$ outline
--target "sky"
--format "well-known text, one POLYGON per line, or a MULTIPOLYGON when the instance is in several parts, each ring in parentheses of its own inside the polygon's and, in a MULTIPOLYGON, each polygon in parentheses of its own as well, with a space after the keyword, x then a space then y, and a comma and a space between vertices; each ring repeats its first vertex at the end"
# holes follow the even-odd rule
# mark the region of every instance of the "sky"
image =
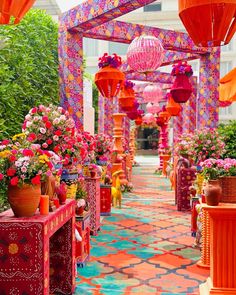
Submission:
POLYGON ((67 11, 72 8, 82 3, 83 2, 85 1, 83 0, 65 0, 67 1, 63 0, 55 0, 55 3, 56 1, 61 11, 63 12, 67 11))

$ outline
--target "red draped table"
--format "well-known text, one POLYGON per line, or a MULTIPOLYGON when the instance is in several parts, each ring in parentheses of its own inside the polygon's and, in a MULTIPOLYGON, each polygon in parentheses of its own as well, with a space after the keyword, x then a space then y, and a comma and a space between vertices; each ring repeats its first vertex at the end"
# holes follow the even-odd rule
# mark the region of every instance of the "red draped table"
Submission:
POLYGON ((58 293, 69 294, 73 293, 75 286, 75 257, 74 253, 75 249, 74 229, 75 217, 75 200, 68 200, 65 205, 60 206, 57 211, 45 216, 41 215, 37 212, 36 215, 30 218, 18 218, 14 217, 12 210, 5 211, 0 216, 0 294, 39 295, 47 295, 51 293, 58 293))
POLYGON ((111 185, 106 185, 100 184, 100 215, 103 216, 110 216, 111 214, 111 205, 112 201, 111 192, 111 185))

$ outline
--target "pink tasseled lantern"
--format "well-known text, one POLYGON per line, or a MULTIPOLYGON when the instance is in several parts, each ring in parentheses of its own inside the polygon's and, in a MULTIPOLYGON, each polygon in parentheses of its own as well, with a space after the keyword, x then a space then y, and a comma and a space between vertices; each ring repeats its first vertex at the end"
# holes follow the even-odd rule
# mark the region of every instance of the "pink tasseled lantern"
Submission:
POLYGON ((147 102, 157 103, 163 99, 163 96, 162 89, 156 85, 149 85, 145 87, 143 93, 143 103, 149 103, 147 102))
POLYGON ((131 69, 136 72, 152 72, 156 70, 161 64, 164 56, 164 50, 160 41, 156 37, 152 36, 148 36, 142 35, 143 36, 136 37, 131 43, 128 48, 127 53, 127 62, 131 69))
POLYGON ((150 124, 157 122, 156 121, 156 120, 153 114, 149 113, 146 113, 143 117, 143 123, 150 124))

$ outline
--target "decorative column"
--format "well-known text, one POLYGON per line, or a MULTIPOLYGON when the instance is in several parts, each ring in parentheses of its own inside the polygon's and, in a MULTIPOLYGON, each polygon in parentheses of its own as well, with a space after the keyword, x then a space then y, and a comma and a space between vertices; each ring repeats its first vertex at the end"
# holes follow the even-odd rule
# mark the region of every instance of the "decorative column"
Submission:
POLYGON ((125 143, 126 148, 124 156, 123 167, 124 172, 125 170, 126 179, 130 181, 131 177, 132 163, 131 165, 130 156, 129 148, 130 136, 130 119, 126 116, 124 119, 124 126, 123 135, 125 143))
POLYGON ((204 55, 201 55, 200 60, 200 69, 199 92, 198 105, 197 128, 201 129, 205 127, 209 128, 213 128, 217 127, 219 118, 219 113, 218 115, 219 107, 219 98, 218 85, 220 77, 220 47, 216 48, 212 48, 211 52, 204 55))
POLYGON ((111 136, 113 135, 113 104, 113 100, 111 99, 107 99, 107 97, 104 101, 104 133, 111 136))
POLYGON ((171 156, 168 154, 166 154, 165 150, 169 148, 168 139, 168 134, 169 136, 168 129, 168 123, 165 123, 165 124, 161 126, 159 142, 160 163, 158 171, 159 170, 162 170, 162 175, 165 176, 166 176, 166 173, 167 163, 171 156))
POLYGON ((99 94, 98 101, 98 133, 104 133, 104 121, 105 109, 104 102, 105 100, 103 96, 99 94))
POLYGON ((131 165, 135 164, 134 163, 135 151, 135 128, 133 128, 132 130, 131 128, 130 137, 130 141, 129 145, 130 151, 130 155, 131 165))
MULTIPOLYGON (((123 127, 122 129, 123 123, 123 118, 127 115, 123 113, 115 113, 113 114, 114 124, 113 133, 114 141, 113 152, 117 153, 117 154, 114 160, 113 158, 112 169, 112 174, 117 171, 122 170, 123 170, 123 164, 122 166, 123 157, 123 153, 124 151, 122 142, 123 134, 123 127)), ((120 178, 121 183, 127 183, 124 172, 119 176, 120 178)))
POLYGON ((209 206, 203 203, 203 208, 209 213, 210 223, 210 277, 208 278, 206 283, 200 285, 200 295, 211 294, 225 295, 228 294, 232 295, 236 294, 236 258, 235 254, 236 244, 236 204, 221 203, 219 206, 209 206))
POLYGON ((83 64, 83 34, 78 32, 74 32, 68 31, 65 25, 63 25, 63 21, 60 17, 59 38, 59 76, 60 94, 60 98, 61 106, 65 109, 69 111, 69 114, 73 117, 76 126, 78 130, 83 130, 83 64))

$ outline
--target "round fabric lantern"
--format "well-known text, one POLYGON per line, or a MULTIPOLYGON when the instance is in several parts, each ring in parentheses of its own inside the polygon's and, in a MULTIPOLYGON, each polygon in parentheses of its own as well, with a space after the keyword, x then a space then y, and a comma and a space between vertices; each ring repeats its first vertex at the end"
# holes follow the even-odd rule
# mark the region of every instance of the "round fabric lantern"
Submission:
POLYGON ((146 111, 149 113, 151 113, 150 110, 152 107, 152 103, 149 102, 146 106, 146 111))
POLYGON ((162 89, 156 85, 149 85, 145 87, 143 93, 143 103, 147 103, 150 102, 155 103, 159 102, 162 98, 162 89))
POLYGON ((158 103, 153 104, 151 107, 150 106, 148 112, 154 114, 158 113, 161 109, 158 103))
POLYGON ((232 38, 236 30, 236 23, 235 19, 236 13, 236 0, 195 0, 187 1, 179 0, 179 15, 186 29, 193 41, 197 46, 210 47, 224 45, 228 44, 232 38))
POLYGON ((156 70, 161 64, 164 56, 164 50, 161 43, 156 37, 152 36, 148 36, 142 35, 143 36, 136 37, 131 43, 128 48, 127 53, 127 62, 131 69, 136 72, 152 72, 156 70))
POLYGON ((169 92, 167 95, 168 101, 166 107, 167 112, 172 116, 178 116, 181 110, 181 106, 173 100, 173 99, 170 94, 169 92))
POLYGON ((9 24, 13 23, 10 21, 12 20, 14 24, 18 24, 27 12, 33 5, 35 1, 36 0, 21 0, 23 1, 16 0, 2 0, 0 4, 0 24, 9 24))

